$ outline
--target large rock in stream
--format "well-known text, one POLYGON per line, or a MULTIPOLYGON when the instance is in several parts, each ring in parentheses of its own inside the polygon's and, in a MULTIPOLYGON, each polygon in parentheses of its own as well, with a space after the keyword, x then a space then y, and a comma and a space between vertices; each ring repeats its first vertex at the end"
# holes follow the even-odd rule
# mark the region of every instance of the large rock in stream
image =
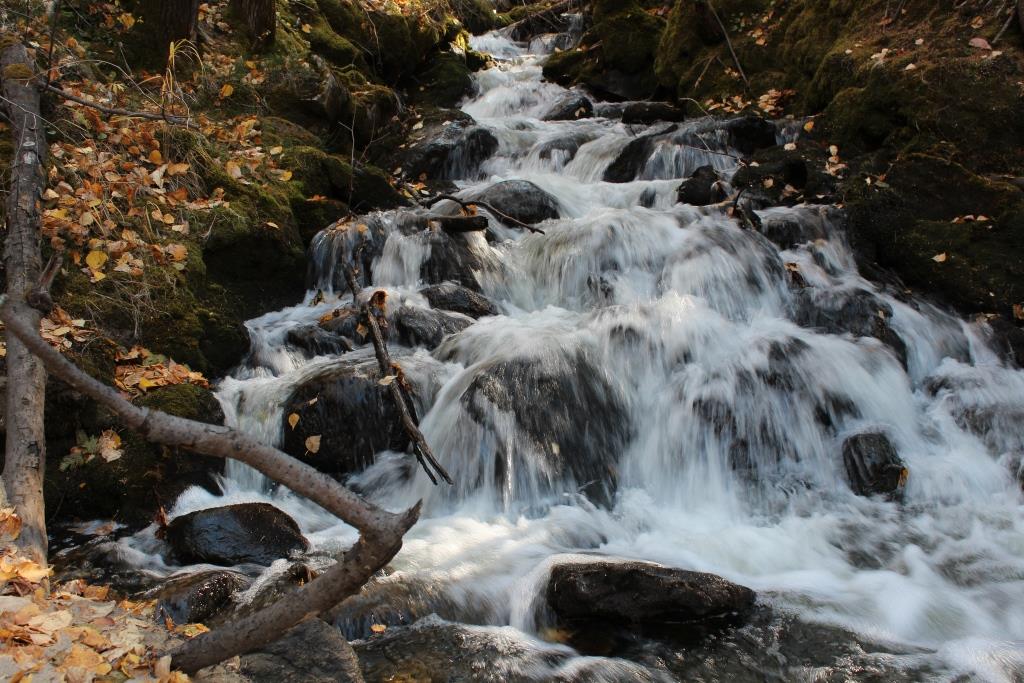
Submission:
POLYGON ((894 496, 904 486, 908 472, 893 445, 886 435, 879 433, 865 433, 852 436, 843 441, 842 455, 850 486, 855 493, 864 496, 877 495, 894 496))
POLYGON ((460 313, 475 319, 499 313, 496 307, 488 298, 477 292, 454 283, 443 283, 427 286, 418 292, 427 299, 432 308, 460 313))
POLYGON ((470 199, 486 202, 505 215, 530 225, 549 219, 556 219, 560 217, 558 200, 532 182, 525 180, 506 180, 490 186, 470 197, 470 199))
POLYGON ((282 420, 284 432, 283 451, 327 474, 341 478, 361 471, 372 464, 376 453, 383 450, 403 451, 410 443, 387 388, 378 384, 381 377, 376 359, 363 358, 337 364, 300 385, 287 400, 282 420), (315 453, 307 447, 310 437, 319 437, 315 453), (298 416, 293 428, 288 418, 293 415, 298 416))
POLYGON ((552 568, 546 594, 547 604, 559 620, 568 623, 601 621, 623 626, 680 623, 713 620, 736 620, 744 616, 754 605, 756 594, 752 590, 712 574, 690 571, 644 562, 597 561, 586 563, 562 563, 552 568))
POLYGON ((158 620, 169 618, 174 624, 204 623, 219 612, 230 605, 232 594, 248 585, 246 577, 236 572, 223 570, 212 570, 172 577, 146 596, 157 600, 155 615, 158 620))
POLYGON ((284 633, 281 638, 253 652, 243 655, 241 659, 241 672, 247 679, 256 683, 362 683, 363 679, 359 667, 359 663, 351 647, 338 631, 320 619, 312 618, 302 622, 284 633))
POLYGON ((494 475, 502 491, 512 488, 521 493, 561 491, 565 484, 572 483, 598 504, 608 503, 614 494, 617 483, 617 459, 628 441, 631 429, 626 409, 615 390, 598 367, 582 353, 558 354, 534 358, 520 358, 496 362, 482 369, 462 396, 463 406, 473 420, 495 435, 494 475))
POLYGON ((179 560, 188 563, 205 563, 228 566, 250 563, 268 566, 276 560, 309 549, 309 544, 292 518, 274 506, 264 503, 245 503, 196 511, 173 519, 166 528, 165 538, 179 560))
POLYGON ((499 143, 496 137, 488 130, 477 125, 473 119, 464 113, 452 110, 440 110, 426 122, 419 132, 417 141, 412 142, 398 161, 407 177, 416 179, 422 176, 432 180, 443 180, 475 177, 481 163, 497 151, 499 143))

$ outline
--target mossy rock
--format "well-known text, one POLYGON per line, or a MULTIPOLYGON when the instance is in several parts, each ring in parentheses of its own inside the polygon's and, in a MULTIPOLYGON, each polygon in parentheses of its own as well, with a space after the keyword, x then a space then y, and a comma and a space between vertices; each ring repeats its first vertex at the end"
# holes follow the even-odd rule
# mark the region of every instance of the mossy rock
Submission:
POLYGON ((439 54, 425 71, 418 75, 420 85, 415 94, 415 101, 438 107, 454 107, 467 95, 472 92, 473 84, 470 69, 462 56, 449 52, 439 54))
POLYGON ((348 159, 327 153, 315 147, 300 146, 287 151, 281 163, 284 167, 292 169, 296 180, 300 183, 306 197, 317 195, 342 201, 349 205, 353 211, 366 211, 393 207, 404 204, 405 200, 389 183, 387 177, 381 170, 371 166, 353 168, 348 159))
POLYGON ((450 0, 450 4, 456 16, 464 27, 473 34, 481 34, 491 30, 497 26, 498 20, 492 3, 487 0, 450 0))
POLYGON ((935 295, 965 313, 982 312, 1009 313, 1013 304, 1024 298, 1024 195, 1011 185, 986 179, 957 164, 928 155, 914 154, 897 162, 887 175, 884 188, 865 184, 861 178, 850 179, 848 199, 851 236, 862 258, 892 270, 909 284, 935 295), (984 222, 953 222, 956 217, 984 215, 992 220, 984 222))
MULTIPOLYGON (((223 471, 223 460, 152 444, 133 432, 118 428, 105 412, 96 413, 93 405, 93 413, 80 425, 88 436, 97 436, 103 429, 116 428, 121 438, 123 455, 111 463, 97 457, 83 463, 64 459, 74 441, 60 435, 47 441, 51 448, 45 481, 46 506, 49 514, 57 520, 115 519, 135 527, 143 526, 155 517, 160 507, 169 508, 184 489, 197 485, 216 491, 216 476, 223 471)), ((195 385, 183 384, 155 389, 135 401, 138 405, 182 417, 212 424, 222 424, 223 414, 217 400, 209 390, 195 385)))

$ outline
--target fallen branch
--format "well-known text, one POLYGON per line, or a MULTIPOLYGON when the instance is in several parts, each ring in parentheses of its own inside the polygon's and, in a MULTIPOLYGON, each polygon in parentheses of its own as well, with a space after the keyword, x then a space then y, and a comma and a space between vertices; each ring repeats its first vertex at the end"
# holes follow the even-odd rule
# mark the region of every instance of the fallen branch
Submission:
POLYGON ((481 231, 487 230, 488 222, 486 216, 430 216, 427 218, 428 224, 436 223, 439 228, 444 231, 450 233, 463 233, 481 231))
POLYGON ((47 85, 45 89, 59 95, 65 99, 92 108, 109 115, 130 118, 139 118, 157 121, 162 121, 174 125, 187 125, 190 119, 163 113, 158 114, 147 112, 133 111, 117 108, 107 107, 92 101, 75 95, 52 85, 47 85))
MULTIPOLYGON (((427 475, 434 484, 438 483, 435 473, 449 484, 453 484, 451 477, 436 459, 428 443, 418 426, 418 420, 415 415, 413 406, 400 377, 386 385, 404 428, 412 441, 417 459, 427 475)), ((388 377, 401 370, 391 359, 375 314, 371 309, 369 303, 364 303, 361 308, 370 330, 377 360, 382 377, 388 377)), ((346 266, 345 273, 355 303, 361 290, 354 269, 350 266, 346 266)))
POLYGON ((534 233, 541 234, 545 234, 544 231, 531 225, 510 216, 500 211, 489 203, 477 200, 462 200, 452 195, 442 194, 434 197, 423 204, 423 206, 430 207, 443 200, 447 200, 457 203, 464 209, 468 211, 473 207, 480 207, 492 213, 500 220, 513 226, 522 228, 534 233))
POLYGON ((326 475, 280 451, 231 428, 206 424, 137 406, 124 399, 116 390, 89 376, 69 361, 43 339, 29 317, 33 310, 25 304, 5 296, 0 314, 8 332, 8 345, 14 337, 37 357, 49 372, 86 396, 107 407, 129 427, 151 442, 183 448, 206 455, 239 460, 304 496, 359 530, 361 538, 336 564, 295 593, 256 613, 186 642, 171 654, 173 666, 189 673, 272 642, 289 628, 306 618, 329 609, 358 590, 371 577, 391 560, 401 547, 404 534, 418 520, 420 504, 400 513, 391 513, 367 501, 326 475))

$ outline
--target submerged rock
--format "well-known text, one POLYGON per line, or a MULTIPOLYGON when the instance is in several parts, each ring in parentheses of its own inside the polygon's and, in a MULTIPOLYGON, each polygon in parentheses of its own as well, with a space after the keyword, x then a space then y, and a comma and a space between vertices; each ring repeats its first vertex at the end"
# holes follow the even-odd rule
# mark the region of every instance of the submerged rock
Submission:
POLYGON ((447 335, 459 332, 473 324, 473 319, 462 314, 409 306, 403 306, 396 314, 394 326, 399 343, 412 347, 422 346, 432 350, 438 346, 447 335))
POLYGON ((166 528, 166 540, 181 561, 191 563, 206 563, 227 566, 249 563, 268 565, 295 552, 304 552, 310 547, 295 521, 283 511, 267 503, 245 503, 196 511, 173 519, 166 528))
POLYGON ((852 490, 859 495, 866 496, 877 494, 892 495, 898 492, 904 484, 907 476, 907 470, 888 437, 880 433, 865 433, 850 437, 845 440, 842 447, 842 455, 849 482, 852 490))
POLYGON ((232 595, 247 584, 246 578, 237 572, 220 570, 215 570, 171 577, 157 589, 146 596, 157 601, 155 616, 161 621, 166 617, 176 624, 204 623, 230 604, 232 595))
POLYGON ((255 683, 362 683, 363 679, 359 667, 359 663, 351 647, 338 631, 320 619, 313 618, 302 622, 288 631, 279 639, 254 652, 243 655, 241 659, 241 673, 255 683))
POLYGON ((796 309, 794 319, 800 326, 818 329, 831 334, 851 334, 857 337, 873 337, 890 347, 903 365, 907 364, 907 348, 903 340, 890 325, 893 313, 892 307, 871 292, 863 290, 838 291, 803 288, 794 295, 796 309))
POLYGON ((704 206, 722 201, 727 197, 719 175, 712 166, 706 165, 698 168, 678 187, 677 196, 679 202, 696 206, 704 206))
POLYGON ((425 283, 436 284, 451 282, 476 291, 481 290, 475 272, 481 270, 481 262, 472 250, 466 236, 461 234, 451 234, 441 231, 432 231, 427 236, 430 247, 430 255, 421 266, 420 277, 425 283))
POLYGON ((428 286, 418 292, 424 296, 433 308, 445 310, 463 314, 473 318, 478 318, 499 313, 491 301, 481 294, 463 286, 451 282, 428 286))
POLYGON ((558 200, 532 182, 524 180, 508 180, 493 184, 470 198, 488 203, 505 215, 531 225, 549 219, 556 219, 560 217, 558 200))
POLYGON ((353 350, 353 343, 343 335, 332 332, 317 324, 307 324, 290 329, 286 336, 286 341, 289 345, 305 351, 312 356, 339 354, 353 350))
POLYGON ((482 369, 462 396, 462 403, 473 421, 496 433, 497 451, 493 465, 496 482, 502 490, 531 491, 560 490, 568 481, 582 488, 593 502, 607 503, 615 492, 617 478, 617 459, 629 438, 630 428, 628 415, 617 394, 598 368, 582 354, 566 354, 548 358, 525 358, 496 362, 482 369))
POLYGON ((631 182, 639 176, 652 153, 657 139, 675 132, 678 128, 675 124, 664 130, 636 137, 626 145, 615 160, 609 166, 602 177, 605 182, 622 183, 631 182))
POLYGON ((373 463, 375 454, 382 450, 404 450, 409 442, 387 388, 378 384, 381 377, 376 361, 366 357, 334 365, 298 386, 286 402, 282 418, 284 434, 283 451, 325 473, 338 477, 358 473, 373 463), (318 448, 314 454, 306 445, 310 437, 319 437, 318 448), (293 428, 289 420, 292 414, 299 417, 293 428))
POLYGON ((547 121, 574 120, 593 117, 594 113, 594 106, 590 99, 581 94, 570 92, 555 102, 547 112, 542 116, 542 120, 547 121))
POLYGON ((741 618, 753 607, 756 596, 752 590, 712 574, 690 571, 644 562, 599 561, 587 563, 567 563, 555 565, 552 569, 546 593, 547 604, 559 620, 564 622, 599 621, 622 625, 658 624, 741 618))

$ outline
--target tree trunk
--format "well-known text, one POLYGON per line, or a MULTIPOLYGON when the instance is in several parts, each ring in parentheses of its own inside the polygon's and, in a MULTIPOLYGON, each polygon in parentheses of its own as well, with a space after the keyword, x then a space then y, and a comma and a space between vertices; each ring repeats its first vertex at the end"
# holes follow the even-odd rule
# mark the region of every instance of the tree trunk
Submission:
POLYGON ((276 9, 275 0, 231 0, 230 8, 243 22, 248 36, 252 42, 252 46, 257 49, 264 49, 273 43, 276 35, 276 9))
MULTIPOLYGON (((6 32, 0 39, 0 80, 15 149, 11 165, 11 185, 6 204, 6 230, 4 252, 7 297, 13 302, 22 304, 38 283, 41 272, 39 199, 45 186, 43 166, 47 149, 40 109, 39 89, 30 80, 38 71, 18 38, 6 32)), ((9 503, 13 505, 22 522, 22 530, 16 543, 25 554, 41 564, 46 564, 47 546, 43 492, 43 480, 45 465, 44 406, 46 373, 41 363, 17 337, 7 334, 6 446, 3 482, 9 503)), ((37 310, 25 307, 26 324, 38 330, 41 315, 37 310)))
POLYGON ((187 40, 196 43, 200 0, 144 0, 138 10, 142 18, 143 27, 142 39, 156 41, 151 47, 157 51, 158 62, 161 67, 167 62, 170 46, 173 42, 187 40))

